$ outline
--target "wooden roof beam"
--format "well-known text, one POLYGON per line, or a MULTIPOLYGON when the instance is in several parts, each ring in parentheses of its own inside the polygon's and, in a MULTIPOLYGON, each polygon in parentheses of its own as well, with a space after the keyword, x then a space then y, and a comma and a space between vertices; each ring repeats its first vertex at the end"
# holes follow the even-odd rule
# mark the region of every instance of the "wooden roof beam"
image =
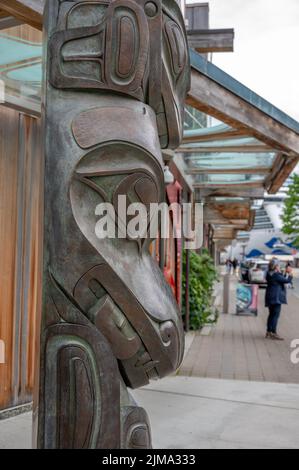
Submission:
POLYGON ((234 38, 235 34, 233 29, 198 29, 196 30, 191 30, 187 31, 188 41, 189 46, 194 49, 198 52, 203 54, 213 52, 234 52, 234 38))
POLYGON ((0 0, 0 9, 9 15, 17 19, 23 23, 29 24, 31 26, 41 31, 43 27, 43 13, 45 2, 45 0, 0 0))
POLYGON ((256 106, 241 96, 247 96, 250 91, 224 73, 219 78, 217 75, 217 69, 212 64, 205 62, 198 54, 190 52, 193 59, 191 87, 187 100, 187 104, 194 107, 200 111, 215 117, 235 129, 241 129, 247 134, 286 154, 290 154, 293 156, 299 156, 299 133, 292 129, 291 126, 298 128, 298 123, 293 123, 290 118, 286 116, 273 106, 269 112, 269 105, 264 100, 260 99, 260 107, 258 104, 258 96, 252 93, 252 100, 257 101, 256 106), (279 116, 275 120, 269 113, 279 116), (287 121, 287 126, 282 122, 287 121), (222 77, 223 83, 220 83, 222 77))
POLYGON ((203 213, 204 223, 223 225, 228 225, 232 224, 243 225, 247 223, 249 212, 248 210, 247 217, 244 217, 245 214, 238 214, 236 212, 231 214, 230 213, 231 217, 227 217, 222 213, 218 210, 212 206, 204 205, 204 211, 203 213), (243 216, 242 218, 239 216, 243 216))
POLYGON ((213 196, 208 196, 210 197, 205 198, 203 202, 209 206, 217 207, 221 207, 223 208, 237 205, 239 207, 246 207, 250 208, 252 204, 252 202, 250 198, 246 197, 247 198, 238 199, 230 198, 221 200, 217 199, 213 196))
MULTIPOLYGON (((221 131, 212 133, 212 132, 207 134, 203 134, 199 136, 194 135, 188 136, 185 135, 183 139, 183 143, 195 143, 211 141, 219 140, 223 140, 230 139, 238 137, 248 137, 246 130, 242 129, 231 129, 227 130, 228 129, 221 131)), ((187 100, 187 105, 188 103, 191 100, 187 100)))
POLYGON ((223 236, 227 237, 226 236, 230 237, 235 238, 236 235, 238 231, 247 231, 248 225, 248 224, 243 225, 245 226, 239 227, 231 226, 213 225, 212 223, 213 231, 213 235, 216 237, 220 235, 221 237, 223 236))
POLYGON ((204 219, 204 223, 208 223, 213 225, 222 226, 233 226, 238 228, 246 226, 250 223, 252 215, 252 211, 249 203, 247 206, 234 204, 226 207, 218 204, 210 204, 206 203, 204 206, 204 210, 203 215, 204 219))
POLYGON ((264 192, 265 192, 263 187, 255 188, 234 187, 231 185, 230 187, 226 187, 216 188, 211 187, 201 188, 196 190, 196 200, 205 200, 206 198, 213 197, 213 198, 218 197, 233 198, 238 197, 254 199, 264 199, 264 192))
POLYGON ((217 229, 221 230, 225 227, 229 228, 230 229, 241 231, 247 231, 249 222, 250 221, 246 220, 241 223, 235 223, 233 220, 231 223, 225 224, 212 223, 217 229))
POLYGON ((213 237, 213 241, 224 240, 234 240, 238 231, 238 230, 233 229, 229 232, 224 232, 218 231, 214 232, 213 237))
POLYGON ((248 219, 227 219, 222 221, 219 217, 219 219, 211 217, 212 218, 206 217, 208 218, 204 218, 204 223, 208 223, 219 226, 218 225, 231 227, 238 228, 239 230, 243 229, 244 226, 248 226, 248 219))
POLYGON ((0 10, 0 31, 6 29, 21 25, 23 22, 12 16, 9 16, 8 13, 5 12, 0 10))
POLYGON ((234 236, 235 229, 233 228, 228 227, 226 228, 221 227, 213 226, 213 233, 214 237, 229 238, 233 238, 234 236))
POLYGON ((265 187, 269 194, 275 194, 280 188, 289 175, 290 175, 297 165, 299 161, 299 158, 295 157, 290 158, 289 156, 283 154, 279 154, 274 164, 271 172, 268 176, 265 182, 265 187))

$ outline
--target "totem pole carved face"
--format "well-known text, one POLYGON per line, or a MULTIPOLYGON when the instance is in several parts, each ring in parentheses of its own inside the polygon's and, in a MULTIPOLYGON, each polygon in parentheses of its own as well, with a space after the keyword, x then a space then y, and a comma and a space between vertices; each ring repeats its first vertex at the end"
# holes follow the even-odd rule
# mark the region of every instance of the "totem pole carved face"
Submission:
MULTIPOLYGON (((183 128, 184 102, 190 80, 188 52, 182 16, 175 1, 139 0, 91 1, 67 1, 49 0, 46 17, 48 40, 45 107, 46 183, 45 273, 43 321, 43 343, 42 372, 46 386, 41 392, 42 413, 46 413, 48 399, 53 417, 57 408, 51 382, 59 389, 68 390, 67 382, 76 383, 76 395, 94 384, 84 406, 90 419, 84 418, 84 426, 79 423, 81 439, 89 446, 97 440, 104 446, 115 445, 94 429, 91 434, 89 424, 99 400, 106 402, 105 413, 109 414, 111 394, 105 392, 109 380, 113 398, 117 395, 117 375, 119 369, 125 383, 132 388, 143 386, 152 378, 163 377, 177 369, 183 357, 183 332, 180 314, 174 297, 149 249, 150 241, 147 231, 137 240, 129 236, 112 239, 98 239, 96 232, 97 219, 96 210, 100 203, 112 203, 117 213, 119 196, 126 197, 126 203, 141 202, 146 206, 163 201, 165 192, 161 148, 173 148, 179 145, 183 128), (57 369, 67 371, 57 385, 57 369), (82 365, 69 369, 76 359, 82 365), (55 368, 48 362, 49 358, 57 364, 55 368)), ((53 428, 60 426, 52 423, 42 435, 46 446, 54 446, 53 428)), ((76 404, 76 396, 70 401, 76 404)), ((126 225, 127 221, 117 222, 126 225)))
POLYGON ((162 148, 177 148, 182 140, 185 98, 190 87, 190 64, 184 22, 180 9, 175 0, 137 0, 116 0, 111 2, 104 2, 75 1, 67 13, 63 12, 63 17, 58 20, 58 31, 51 37, 50 55, 49 60, 51 64, 50 79, 52 86, 63 89, 80 89, 107 90, 123 93, 148 104, 156 112, 158 129, 162 148))

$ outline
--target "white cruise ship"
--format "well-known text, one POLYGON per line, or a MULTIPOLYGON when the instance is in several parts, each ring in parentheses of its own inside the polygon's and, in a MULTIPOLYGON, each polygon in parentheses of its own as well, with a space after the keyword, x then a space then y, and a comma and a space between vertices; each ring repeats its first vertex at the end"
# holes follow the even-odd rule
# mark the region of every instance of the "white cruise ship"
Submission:
POLYGON ((288 236, 282 233, 281 229, 282 227, 281 215, 283 206, 283 201, 286 196, 287 189, 290 184, 290 179, 288 179, 278 193, 274 195, 265 195, 265 199, 261 203, 260 207, 256 211, 255 223, 253 229, 249 232, 239 232, 238 237, 230 252, 232 257, 235 257, 240 260, 244 258, 244 254, 247 258, 264 257, 267 255, 280 256, 296 256, 296 252, 288 236))

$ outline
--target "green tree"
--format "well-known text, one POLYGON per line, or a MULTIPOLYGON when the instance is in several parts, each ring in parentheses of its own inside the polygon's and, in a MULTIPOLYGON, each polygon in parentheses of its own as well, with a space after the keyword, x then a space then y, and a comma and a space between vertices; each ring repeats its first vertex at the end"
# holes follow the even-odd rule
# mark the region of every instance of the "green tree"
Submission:
POLYGON ((287 196, 284 202, 282 218, 283 226, 282 230, 284 234, 288 235, 290 240, 294 246, 294 247, 299 248, 299 175, 293 174, 291 178, 292 182, 288 189, 287 196))

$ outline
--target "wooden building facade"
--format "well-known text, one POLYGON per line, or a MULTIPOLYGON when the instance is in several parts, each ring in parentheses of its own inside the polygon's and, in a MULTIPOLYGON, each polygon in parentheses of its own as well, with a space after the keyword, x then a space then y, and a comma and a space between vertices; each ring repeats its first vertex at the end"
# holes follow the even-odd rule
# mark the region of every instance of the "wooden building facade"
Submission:
POLYGON ((40 60, 37 56, 41 49, 42 33, 26 25, 13 26, 18 22, 6 19, 6 29, 1 28, 0 78, 5 84, 5 106, 0 106, 0 260, 1 264, 0 277, 0 338, 4 354, 0 366, 0 410, 31 402, 33 393, 38 324, 37 320, 41 302, 42 221, 43 173, 43 165, 41 139, 41 118, 34 115, 34 100, 40 93, 37 83, 29 81, 27 86, 19 77, 20 73, 29 78, 32 70, 40 60))
POLYGON ((30 116, 8 108, 0 107, 0 254, 1 265, 0 278, 0 338, 5 346, 5 363, 0 365, 0 409, 15 406, 31 401, 34 379, 34 369, 37 321, 37 313, 40 307, 41 296, 42 202, 42 176, 43 168, 41 154, 41 143, 40 120, 30 116))

